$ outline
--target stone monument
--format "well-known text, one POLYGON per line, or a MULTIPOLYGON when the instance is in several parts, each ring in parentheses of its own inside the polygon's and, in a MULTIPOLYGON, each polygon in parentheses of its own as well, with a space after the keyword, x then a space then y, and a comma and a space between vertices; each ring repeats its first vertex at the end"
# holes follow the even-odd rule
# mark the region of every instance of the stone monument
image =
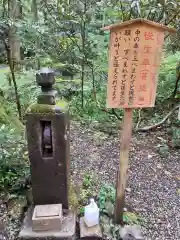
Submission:
POLYGON ((41 88, 41 92, 38 97, 37 102, 29 107, 26 114, 26 123, 28 147, 32 184, 33 206, 30 207, 25 217, 24 222, 19 237, 21 239, 74 239, 75 235, 76 219, 75 213, 69 209, 69 201, 68 197, 70 181, 69 170, 70 170, 69 137, 69 128, 68 103, 56 99, 56 92, 52 87, 55 82, 54 72, 48 69, 43 69, 36 74, 36 82, 41 88))

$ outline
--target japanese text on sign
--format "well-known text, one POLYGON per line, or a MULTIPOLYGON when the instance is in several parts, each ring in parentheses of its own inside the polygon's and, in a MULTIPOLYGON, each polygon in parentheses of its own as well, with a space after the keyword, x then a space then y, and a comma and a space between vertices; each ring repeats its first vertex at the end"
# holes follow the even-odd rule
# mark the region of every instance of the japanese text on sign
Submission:
POLYGON ((117 108, 121 107, 126 108, 146 107, 150 107, 154 106, 157 85, 158 71, 164 38, 164 32, 158 29, 151 27, 144 28, 143 26, 137 24, 134 26, 119 29, 117 28, 111 32, 110 56, 108 80, 108 107, 117 108))

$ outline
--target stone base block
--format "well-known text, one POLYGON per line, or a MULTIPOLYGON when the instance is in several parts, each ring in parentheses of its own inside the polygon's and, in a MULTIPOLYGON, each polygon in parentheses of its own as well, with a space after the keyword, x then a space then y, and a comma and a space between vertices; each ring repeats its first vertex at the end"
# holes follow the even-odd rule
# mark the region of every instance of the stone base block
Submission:
POLYGON ((141 229, 141 227, 137 225, 131 225, 133 226, 127 225, 123 227, 122 227, 120 231, 120 236, 122 240, 145 240, 145 239, 142 234, 141 229))
POLYGON ((61 239, 66 240, 75 240, 76 230, 76 214, 71 211, 70 211, 63 215, 62 223, 60 228, 59 230, 49 231, 39 231, 37 232, 33 231, 32 226, 32 216, 34 208, 32 207, 31 206, 28 210, 23 223, 22 228, 19 235, 18 239, 23 240, 35 240, 37 239, 42 240, 46 240, 50 239, 59 240, 61 239))
POLYGON ((32 227, 33 231, 47 231, 51 230, 55 231, 58 230, 58 232, 61 228, 62 220, 62 204, 53 204, 49 205, 39 205, 35 206, 32 218, 32 227))
POLYGON ((84 221, 84 220, 83 216, 81 219, 80 217, 80 238, 86 240, 98 240, 102 239, 102 233, 100 225, 98 225, 91 227, 87 227, 84 221))

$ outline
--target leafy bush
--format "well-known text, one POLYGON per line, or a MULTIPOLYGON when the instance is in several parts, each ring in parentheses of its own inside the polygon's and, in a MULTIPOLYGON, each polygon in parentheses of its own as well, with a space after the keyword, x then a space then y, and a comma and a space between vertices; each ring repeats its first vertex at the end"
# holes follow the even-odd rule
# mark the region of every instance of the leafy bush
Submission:
POLYGON ((99 197, 98 196, 99 200, 99 207, 102 212, 104 212, 106 209, 106 204, 107 202, 111 202, 113 205, 115 202, 115 188, 113 186, 105 184, 104 186, 103 184, 100 190, 99 197))
MULTIPOLYGON (((106 114, 101 111, 97 105, 97 102, 94 101, 92 97, 92 91, 91 91, 88 89, 84 94, 84 107, 82 110, 81 103, 81 95, 79 94, 76 96, 72 98, 70 105, 70 110, 72 115, 77 119, 82 119, 85 121, 89 122, 101 120, 101 118, 107 119, 107 118, 106 114)), ((100 99, 102 102, 102 99, 101 96, 98 96, 100 99)), ((103 93, 100 94, 102 95, 103 93)), ((104 97, 105 99, 105 96, 104 97)))
POLYGON ((172 96, 175 86, 177 75, 176 69, 178 64, 180 61, 180 52, 177 52, 177 53, 173 55, 169 55, 164 58, 161 65, 159 76, 158 84, 157 97, 157 101, 159 101, 161 102, 168 98, 172 97, 172 96))
POLYGON ((9 192, 13 192, 19 189, 24 186, 26 180, 29 173, 28 157, 24 155, 24 154, 26 147, 26 143, 22 136, 18 134, 17 133, 16 131, 9 126, 3 124, 0 128, 0 189, 2 189, 9 192))

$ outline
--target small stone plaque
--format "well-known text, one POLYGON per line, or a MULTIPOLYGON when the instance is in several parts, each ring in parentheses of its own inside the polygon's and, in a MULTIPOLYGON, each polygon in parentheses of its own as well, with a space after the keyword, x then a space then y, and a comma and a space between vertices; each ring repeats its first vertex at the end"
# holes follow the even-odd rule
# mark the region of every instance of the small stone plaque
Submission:
POLYGON ((33 231, 42 231, 55 230, 59 230, 61 229, 62 219, 62 204, 54 204, 50 205, 39 205, 35 206, 32 218, 32 225, 33 231))
POLYGON ((102 239, 102 233, 101 228, 99 224, 95 226, 91 227, 87 227, 84 221, 84 219, 82 216, 80 219, 80 239, 88 240, 92 239, 93 240, 98 240, 102 239))
POLYGON ((50 205, 39 205, 35 207, 36 218, 42 217, 46 217, 59 216, 60 212, 61 214, 62 209, 62 205, 60 204, 54 204, 50 205))

